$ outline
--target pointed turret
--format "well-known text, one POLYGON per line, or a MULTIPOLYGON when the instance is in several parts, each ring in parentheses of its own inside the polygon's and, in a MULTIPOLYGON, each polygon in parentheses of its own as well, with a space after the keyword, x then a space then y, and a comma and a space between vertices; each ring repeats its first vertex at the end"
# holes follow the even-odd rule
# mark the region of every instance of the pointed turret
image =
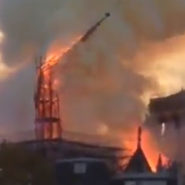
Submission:
POLYGON ((157 164, 157 172, 159 172, 163 171, 162 157, 160 153, 159 156, 157 164))
POLYGON ((135 152, 131 158, 129 162, 127 168, 126 166, 125 172, 130 173, 139 173, 148 172, 152 172, 151 168, 142 149, 141 145, 142 139, 141 141, 142 137, 142 129, 140 126, 138 129, 138 135, 137 148, 135 152))
POLYGON ((142 135, 142 130, 141 126, 139 126, 138 131, 138 135, 137 148, 141 148, 141 141, 142 137, 141 139, 142 135))

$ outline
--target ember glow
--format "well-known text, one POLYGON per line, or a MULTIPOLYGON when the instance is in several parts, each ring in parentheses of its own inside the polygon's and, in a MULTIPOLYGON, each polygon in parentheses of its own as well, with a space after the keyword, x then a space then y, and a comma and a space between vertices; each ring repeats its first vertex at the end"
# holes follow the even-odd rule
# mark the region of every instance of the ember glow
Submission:
POLYGON ((70 45, 64 46, 59 45, 57 42, 54 42, 54 44, 51 44, 51 46, 48 51, 46 55, 46 58, 43 66, 41 66, 45 69, 55 66, 71 49, 72 48, 76 45, 76 42, 77 44, 79 40, 80 42, 81 36, 79 36, 74 39, 73 39, 71 43, 68 44, 70 45))
MULTIPOLYGON (((143 129, 142 139, 141 144, 143 150, 146 157, 153 172, 156 172, 156 170, 159 154, 161 154, 160 148, 158 146, 155 139, 152 135, 149 130, 145 129, 143 129)), ((123 143, 124 145, 128 150, 128 155, 131 156, 132 156, 135 151, 137 147, 137 127, 130 132, 129 133, 130 137, 127 137, 131 139, 123 143), (134 136, 135 138, 132 137, 134 136)), ((168 166, 169 162, 169 160, 163 153, 162 156, 162 162, 164 167, 168 166)))
MULTIPOLYGON (((108 129, 115 131, 114 135, 117 135, 117 131, 122 130, 123 134, 127 136, 125 129, 128 125, 132 125, 137 122, 142 121, 147 110, 147 103, 151 97, 172 93, 180 88, 184 87, 185 72, 184 59, 185 59, 184 50, 185 43, 184 26, 184 22, 183 18, 185 7, 184 1, 176 1, 170 0, 166 2, 158 0, 128 1, 118 1, 95 0, 77 1, 73 0, 62 3, 54 2, 50 0, 39 0, 34 3, 29 3, 25 0, 13 1, 2 0, 1 7, 0 24, 3 32, 0 31, 0 45, 4 36, 7 38, 3 40, 3 62, 0 62, 0 79, 8 74, 9 66, 16 66, 23 61, 26 63, 25 56, 25 48, 35 48, 33 52, 33 56, 26 56, 26 58, 34 58, 36 53, 47 47, 45 62, 42 69, 49 68, 57 64, 80 39, 81 36, 74 38, 70 35, 75 35, 82 34, 86 28, 107 10, 111 10, 111 18, 88 42, 88 48, 86 44, 78 51, 76 55, 71 54, 69 60, 74 59, 77 65, 72 66, 70 70, 64 73, 57 74, 57 80, 54 79, 53 87, 59 86, 65 88, 65 92, 61 92, 64 100, 62 104, 64 107, 62 115, 65 123, 66 129, 73 129, 77 132, 84 130, 87 132, 95 134, 99 133, 103 135, 107 133, 108 129), (69 38, 73 39, 68 45, 62 44, 61 40, 65 40, 69 38), (106 123, 106 125, 94 126, 94 122, 99 123, 106 123), (82 94, 76 92, 84 92, 84 88, 87 92, 82 94), (96 8, 96 14, 93 13, 96 8), (8 15, 10 11, 12 16, 8 15)), ((17 93, 23 80, 25 80, 24 84, 29 84, 26 80, 28 75, 25 71, 25 78, 18 79, 14 85, 6 85, 7 93, 16 94, 15 98, 10 99, 11 96, 5 95, 6 105, 13 109, 10 116, 8 107, 6 115, 4 112, 4 105, 1 103, 1 122, 5 123, 2 127, 9 125, 14 125, 16 133, 20 128, 19 124, 23 122, 26 130, 31 127, 32 122, 27 119, 23 120, 22 116, 16 113, 24 111, 33 118, 34 114, 30 115, 31 106, 30 102, 24 103, 30 99, 32 88, 30 84, 27 89, 27 93, 23 92, 17 93), (21 107, 26 104, 30 106, 21 107)), ((151 134, 144 130, 144 137, 148 138, 143 140, 143 148, 153 168, 155 168, 158 156, 160 152, 151 134)), ((136 147, 135 140, 134 140, 127 145, 133 152, 136 147)), ((135 136, 135 130, 129 134, 135 136)), ((50 75, 46 71, 45 76, 50 75)))
POLYGON ((80 37, 76 38, 78 39, 74 39, 74 41, 66 47, 62 47, 55 44, 53 44, 46 55, 46 57, 44 61, 40 61, 38 66, 37 67, 37 87, 35 92, 35 96, 36 120, 35 122, 36 126, 36 137, 39 139, 53 139, 60 138, 62 133, 61 125, 59 99, 57 92, 58 79, 53 78, 53 68, 58 62, 62 60, 65 55, 67 55, 68 51, 70 51, 80 39, 80 37), (40 120, 47 120, 44 125, 40 125, 40 120))

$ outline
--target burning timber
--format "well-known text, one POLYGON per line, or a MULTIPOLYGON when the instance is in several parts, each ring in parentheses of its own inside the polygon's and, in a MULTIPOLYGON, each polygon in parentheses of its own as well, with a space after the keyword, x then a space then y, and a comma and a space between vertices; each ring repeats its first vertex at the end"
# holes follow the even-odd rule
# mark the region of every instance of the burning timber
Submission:
POLYGON ((122 158, 122 149, 119 148, 100 146, 90 144, 86 144, 82 142, 78 142, 70 141, 64 139, 63 134, 62 121, 59 96, 54 89, 53 84, 53 68, 56 64, 62 60, 64 56, 68 55, 69 52, 80 43, 86 42, 90 37, 96 30, 110 15, 110 13, 106 13, 103 18, 102 18, 94 25, 83 35, 77 39, 75 43, 73 43, 71 47, 64 50, 64 52, 60 53, 56 56, 51 56, 44 58, 39 59, 36 63, 37 67, 37 82, 34 99, 35 107, 35 132, 36 140, 29 141, 21 143, 31 151, 35 151, 40 153, 50 161, 54 162, 60 159, 70 158, 85 157, 100 158, 105 160, 111 162, 113 166, 120 164, 116 161, 122 158))
POLYGON ((68 48, 64 53, 60 53, 57 57, 52 57, 48 59, 46 58, 45 60, 41 59, 37 64, 37 85, 34 98, 35 106, 35 132, 36 138, 39 140, 50 139, 58 139, 62 137, 62 118, 60 117, 59 96, 54 90, 53 86, 52 67, 56 65, 62 58, 63 56, 69 54, 67 53, 79 44, 79 43, 87 41, 89 38, 104 21, 105 20, 110 16, 110 13, 106 13, 104 17, 101 19, 86 32, 77 42, 73 44, 72 48, 68 48))
MULTIPOLYGON (((142 131, 139 127, 138 136, 138 145, 135 152, 124 169, 120 161, 126 158, 123 155, 124 150, 119 148, 101 146, 86 144, 82 142, 74 142, 64 139, 63 132, 62 121, 59 96, 55 90, 54 91, 53 67, 60 61, 75 47, 80 43, 86 42, 96 30, 110 14, 106 12, 105 16, 89 29, 83 36, 79 37, 75 43, 73 43, 72 47, 65 49, 66 50, 56 56, 40 59, 37 63, 37 84, 34 98, 35 106, 35 132, 36 140, 21 143, 27 148, 32 151, 41 153, 48 160, 55 164, 59 161, 68 162, 80 161, 80 164, 89 165, 85 163, 91 161, 97 161, 94 159, 103 160, 107 164, 109 164, 110 169, 116 172, 121 171, 121 176, 113 176, 113 184, 142 184, 146 184, 177 185, 177 178, 176 174, 171 175, 171 168, 165 168, 162 164, 160 155, 159 158, 158 167, 156 172, 152 171, 152 170, 144 153, 141 146, 141 135, 142 131)), ((157 107, 156 110, 160 110, 157 107)), ((86 173, 83 169, 84 174, 86 173)))
POLYGON ((138 132, 137 146, 135 151, 133 155, 129 157, 127 164, 123 167, 118 165, 119 164, 119 160, 124 158, 123 155, 124 150, 119 148, 98 146, 96 145, 91 145, 78 142, 73 142, 65 140, 55 140, 33 141, 24 142, 22 143, 27 149, 41 153, 45 157, 56 165, 56 171, 59 184, 64 184, 72 185, 77 184, 74 182, 80 182, 80 184, 95 184, 100 185, 104 184, 121 185, 139 184, 144 185, 179 185, 178 172, 175 163, 172 163, 167 166, 162 163, 164 162, 160 154, 158 161, 156 165, 157 167, 156 171, 153 171, 143 150, 142 143, 142 129, 143 128, 139 127, 138 132), (98 171, 99 168, 106 172, 106 175, 98 171), (93 172, 90 176, 88 175, 93 172), (92 170, 87 170, 90 168, 92 170), (86 180, 84 183, 84 178, 86 180))

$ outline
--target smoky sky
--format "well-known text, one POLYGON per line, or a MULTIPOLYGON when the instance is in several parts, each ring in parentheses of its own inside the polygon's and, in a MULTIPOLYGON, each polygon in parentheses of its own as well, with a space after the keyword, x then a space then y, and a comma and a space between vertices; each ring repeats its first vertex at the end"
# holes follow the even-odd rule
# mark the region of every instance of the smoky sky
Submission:
MULTIPOLYGON (((164 60, 161 60, 161 56, 166 59, 171 58, 171 54, 178 53, 179 38, 183 37, 184 33, 185 23, 183 19, 185 15, 185 0, 170 0, 166 1, 156 0, 70 0, 12 0, 0 0, 0 28, 4 34, 4 38, 1 47, 2 61, 6 66, 15 71, 7 78, 3 78, 0 82, 0 125, 5 134, 11 132, 17 133, 21 130, 33 130, 34 124, 33 96, 35 79, 35 75, 34 62, 35 58, 46 53, 48 48, 55 42, 58 41, 60 47, 69 46, 72 40, 83 33, 104 15, 107 11, 111 13, 111 17, 105 21, 85 43, 81 43, 60 61, 55 76, 60 82, 58 90, 61 97, 62 117, 64 129, 69 130, 92 134, 104 134, 108 137, 116 136, 136 124, 142 123, 147 110, 147 102, 151 96, 161 94, 167 86, 170 87, 169 82, 165 82, 161 81, 159 73, 169 79, 171 69, 164 64, 164 60), (172 50, 169 46, 173 46, 172 50)), ((180 80, 180 84, 175 88, 179 88, 183 84, 183 80, 180 80)), ((182 75, 176 75, 176 79, 182 79, 182 75)), ((171 61, 172 69, 176 64, 171 61)), ((179 68, 175 68, 177 74, 179 74, 179 68)), ((168 92, 174 91, 172 87, 168 92)), ((183 61, 181 57, 178 62, 183 61)), ((185 73, 181 69, 181 74, 185 73)))

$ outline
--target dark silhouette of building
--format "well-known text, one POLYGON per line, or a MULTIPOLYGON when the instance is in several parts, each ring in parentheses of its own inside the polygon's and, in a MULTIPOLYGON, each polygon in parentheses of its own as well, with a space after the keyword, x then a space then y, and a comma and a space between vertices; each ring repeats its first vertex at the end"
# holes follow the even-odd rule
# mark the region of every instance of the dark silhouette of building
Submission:
POLYGON ((141 127, 139 127, 138 132, 138 145, 136 150, 129 162, 125 170, 126 173, 134 172, 138 173, 143 172, 152 172, 151 168, 142 149, 141 144, 141 131, 142 133, 141 127))
POLYGON ((56 162, 56 174, 58 185, 104 185, 108 185, 110 182, 110 176, 111 178, 110 172, 108 167, 103 159, 85 158, 72 158, 74 159, 61 160, 56 162))
POLYGON ((174 167, 172 166, 171 166, 167 168, 163 166, 162 167, 162 163, 160 155, 159 156, 158 164, 156 165, 158 168, 157 172, 153 172, 149 164, 145 155, 144 154, 141 144, 141 135, 142 131, 140 127, 138 130, 138 144, 137 148, 135 152, 129 161, 128 164, 125 169, 121 172, 115 175, 112 180, 112 185, 178 185, 177 171, 173 171, 174 167))
POLYGON ((152 99, 150 100, 149 107, 149 114, 146 118, 146 123, 149 124, 164 124, 168 125, 169 124, 173 125, 177 129, 181 127, 181 126, 185 120, 185 90, 181 90, 181 91, 175 94, 173 94, 169 96, 152 99))

